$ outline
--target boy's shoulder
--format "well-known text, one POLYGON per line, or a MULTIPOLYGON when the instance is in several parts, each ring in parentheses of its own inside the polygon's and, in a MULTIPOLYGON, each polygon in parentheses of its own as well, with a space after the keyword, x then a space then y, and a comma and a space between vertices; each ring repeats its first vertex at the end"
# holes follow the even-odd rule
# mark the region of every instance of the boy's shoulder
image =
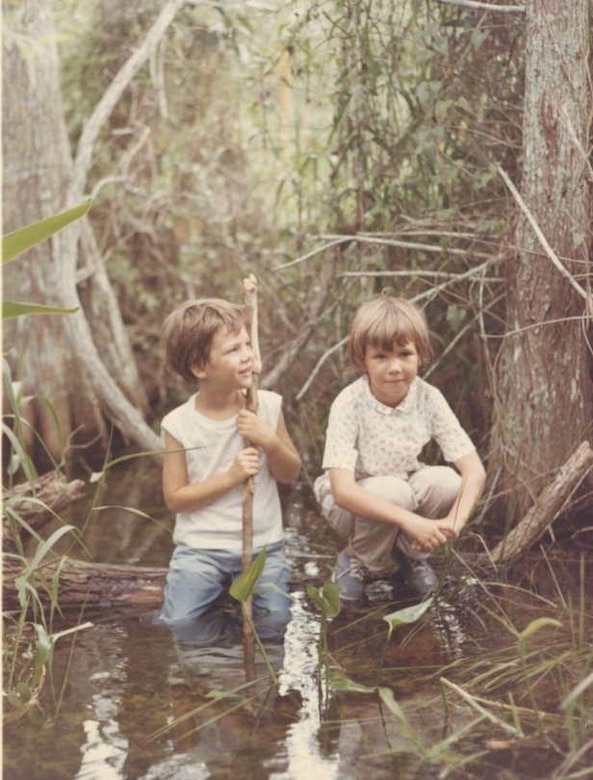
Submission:
POLYGON ((258 388, 258 399, 264 399, 268 400, 268 399, 273 401, 282 400, 282 396, 278 393, 274 391, 258 388))
POLYGON ((162 419, 162 424, 172 420, 175 420, 181 417, 185 417, 190 409, 195 405, 195 400, 197 393, 194 393, 185 401, 172 409, 165 414, 162 419))

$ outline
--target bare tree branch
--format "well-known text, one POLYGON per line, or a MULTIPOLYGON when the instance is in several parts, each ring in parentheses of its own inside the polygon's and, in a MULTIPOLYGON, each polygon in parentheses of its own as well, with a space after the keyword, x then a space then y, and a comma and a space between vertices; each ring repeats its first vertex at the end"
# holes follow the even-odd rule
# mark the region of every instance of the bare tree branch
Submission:
POLYGON ((585 301, 590 315, 593 315, 593 301, 591 295, 578 283, 570 272, 562 263, 550 245, 532 213, 509 177, 499 164, 495 164, 495 168, 505 183, 527 219, 546 254, 554 265, 569 283, 585 301))
POLYGON ((477 0, 438 0, 436 1, 445 4, 456 5, 473 9, 499 12, 518 13, 525 13, 526 10, 524 6, 516 5, 494 5, 490 3, 480 2, 477 0))
POLYGON ((165 33, 177 14, 188 0, 170 0, 165 5, 145 37, 142 43, 128 59, 104 93, 84 127, 79 142, 66 202, 77 202, 83 194, 89 170, 91 166, 94 147, 98 135, 117 103, 139 69, 152 57, 165 33))

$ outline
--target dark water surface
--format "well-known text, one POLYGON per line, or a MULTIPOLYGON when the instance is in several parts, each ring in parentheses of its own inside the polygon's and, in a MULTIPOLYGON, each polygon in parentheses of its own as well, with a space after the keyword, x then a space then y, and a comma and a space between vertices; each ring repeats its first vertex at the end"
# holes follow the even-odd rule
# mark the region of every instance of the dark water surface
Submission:
MULTIPOLYGON (((321 584, 330 573, 338 542, 315 511, 294 491, 284 497, 288 550, 293 570, 292 615, 283 643, 266 646, 269 662, 279 677, 275 686, 263 657, 258 653, 255 681, 246 678, 238 619, 228 617, 228 629, 215 646, 180 645, 166 628, 153 624, 154 614, 104 609, 69 620, 92 620, 92 627, 57 643, 51 677, 46 682, 40 707, 5 729, 3 751, 5 780, 179 780, 208 778, 250 780, 371 780, 414 778, 548 778, 560 760, 525 743, 516 751, 506 733, 456 695, 444 700, 441 676, 453 682, 463 665, 484 663, 485 674, 496 663, 513 665, 495 654, 517 641, 505 627, 483 610, 484 590, 469 572, 447 573, 445 590, 418 624, 398 628, 390 638, 382 616, 411 603, 403 590, 396 602, 385 602, 380 588, 370 595, 375 601, 366 609, 343 613, 328 623, 327 640, 330 655, 320 660, 321 618, 304 593, 307 582, 321 584), (378 694, 337 689, 327 678, 334 674, 361 685, 391 691, 403 718, 378 694)), ((166 566, 171 552, 171 521, 161 503, 158 465, 143 460, 113 469, 87 508, 79 504, 68 520, 81 527, 87 552, 98 562, 166 566)), ((522 629, 538 616, 559 616, 568 598, 583 598, 582 571, 577 561, 563 568, 562 599, 553 578, 543 572, 543 598, 535 599, 518 586, 501 592, 508 621, 522 629)), ((586 629, 591 637, 591 616, 581 614, 586 629)), ((84 557, 80 549, 68 553, 84 557)))

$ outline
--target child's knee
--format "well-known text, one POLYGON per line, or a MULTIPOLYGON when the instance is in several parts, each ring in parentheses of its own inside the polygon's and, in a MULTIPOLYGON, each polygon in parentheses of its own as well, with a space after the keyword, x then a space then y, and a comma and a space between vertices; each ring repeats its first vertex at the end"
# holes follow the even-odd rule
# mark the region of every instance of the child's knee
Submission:
POLYGON ((416 496, 409 483, 399 477, 391 476, 373 476, 361 480, 360 483, 364 488, 374 495, 383 498, 393 504, 413 512, 417 506, 416 496))
POLYGON ((445 515, 453 505, 461 484, 461 477, 453 468, 446 466, 429 466, 421 469, 410 478, 410 485, 417 499, 419 511, 429 517, 437 518, 445 515))

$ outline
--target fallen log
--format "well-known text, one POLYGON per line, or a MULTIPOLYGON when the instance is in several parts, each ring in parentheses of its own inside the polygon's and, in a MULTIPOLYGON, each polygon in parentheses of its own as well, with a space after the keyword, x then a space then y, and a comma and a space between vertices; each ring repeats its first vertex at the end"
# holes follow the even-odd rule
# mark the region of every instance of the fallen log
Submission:
POLYGON ((23 529, 18 520, 23 521, 33 530, 37 530, 57 516, 69 505, 85 497, 86 483, 78 479, 68 482, 61 472, 54 470, 39 477, 33 485, 27 482, 15 486, 3 492, 4 515, 10 520, 4 523, 3 532, 3 546, 13 545, 15 541, 14 533, 22 533, 23 529))
POLYGON ((487 556, 492 563, 507 563, 516 559, 536 543, 559 515, 566 510, 571 498, 578 487, 593 468, 593 450, 588 442, 584 440, 559 470, 550 484, 543 490, 525 516, 496 546, 487 556))
POLYGON ((167 568, 103 564, 62 557, 43 564, 33 571, 28 569, 28 562, 17 556, 3 555, 3 610, 19 609, 17 579, 22 576, 27 577, 43 603, 48 604, 56 579, 58 584, 57 603, 61 609, 118 607, 157 608, 161 603, 167 568))
MULTIPOLYGON (((20 576, 28 577, 31 584, 36 590, 41 603, 49 605, 56 581, 58 589, 57 603, 62 611, 114 607, 151 610, 161 606, 167 568, 104 564, 79 560, 67 557, 57 558, 43 564, 34 571, 29 571, 30 562, 17 556, 4 554, 3 559, 3 610, 8 611, 20 609, 17 581, 20 576)), ((295 574, 291 578, 291 587, 303 584, 302 578, 295 574)), ((307 578, 307 582, 314 582, 316 578, 307 578)))

